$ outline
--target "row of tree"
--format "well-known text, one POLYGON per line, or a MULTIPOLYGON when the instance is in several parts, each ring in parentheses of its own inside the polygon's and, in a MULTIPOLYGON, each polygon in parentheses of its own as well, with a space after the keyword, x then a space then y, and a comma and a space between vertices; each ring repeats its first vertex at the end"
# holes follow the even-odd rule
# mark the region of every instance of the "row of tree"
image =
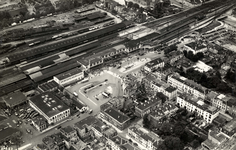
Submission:
POLYGON ((220 92, 227 93, 231 93, 232 91, 232 89, 226 82, 222 81, 221 76, 221 75, 218 71, 209 76, 207 76, 204 72, 202 73, 198 71, 193 68, 191 68, 187 70, 186 73, 182 72, 179 74, 181 75, 200 84, 205 87, 210 89, 214 89, 220 92))
POLYGON ((197 61, 202 59, 203 57, 204 59, 204 54, 201 52, 198 53, 194 55, 192 51, 188 51, 184 50, 183 52, 185 57, 189 59, 194 62, 198 62, 197 61))

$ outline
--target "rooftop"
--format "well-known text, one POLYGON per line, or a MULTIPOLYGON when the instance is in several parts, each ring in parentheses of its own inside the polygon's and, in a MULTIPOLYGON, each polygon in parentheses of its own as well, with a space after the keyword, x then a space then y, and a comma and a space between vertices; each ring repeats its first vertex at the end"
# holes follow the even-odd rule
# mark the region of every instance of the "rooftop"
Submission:
POLYGON ((214 114, 218 112, 218 109, 216 107, 209 105, 205 103, 204 103, 203 99, 199 98, 197 98, 191 95, 186 93, 183 93, 178 96, 179 97, 184 100, 199 108, 212 114, 214 114))
POLYGON ((57 79, 62 80, 66 79, 74 75, 81 73, 83 71, 81 69, 76 67, 76 68, 70 70, 63 73, 59 74, 55 76, 57 79))
POLYGON ((53 80, 46 82, 39 85, 38 88, 44 92, 53 90, 58 88, 59 87, 58 83, 57 83, 53 80))
POLYGON ((53 92, 46 92, 35 96, 30 99, 30 103, 31 102, 39 108, 37 109, 39 109, 49 117, 51 117, 59 113, 68 109, 70 108, 64 104, 60 99, 53 94, 53 92))
POLYGON ((3 97, 3 99, 7 105, 10 105, 8 106, 13 107, 27 101, 27 99, 25 95, 21 92, 14 92, 16 93, 11 93, 6 96, 3 97))
POLYGON ((170 93, 171 93, 177 90, 177 88, 170 86, 166 88, 165 91, 169 92, 170 93))
POLYGON ((75 129, 68 125, 69 126, 67 126, 63 128, 61 128, 61 131, 65 133, 70 133, 75 131, 75 129))
POLYGON ((232 120, 226 124, 223 128, 224 129, 229 132, 230 132, 236 129, 236 119, 234 119, 232 120))
POLYGON ((159 102, 160 104, 161 99, 157 97, 153 98, 149 100, 147 100, 143 103, 139 103, 136 107, 141 110, 144 110, 150 108, 150 107, 158 104, 159 102))
POLYGON ((172 74, 171 77, 180 82, 190 87, 195 89, 196 90, 197 90, 202 93, 205 93, 207 89, 204 87, 198 84, 193 81, 186 78, 177 74, 172 74))
POLYGON ((116 120, 120 123, 123 123, 131 119, 129 117, 118 110, 112 107, 109 108, 104 111, 104 112, 116 120))
POLYGON ((34 118, 33 117, 32 121, 39 126, 46 124, 46 122, 47 120, 42 116, 34 118))
POLYGON ((215 139, 220 143, 222 143, 227 137, 223 134, 221 132, 213 131, 214 130, 209 130, 209 135, 215 139))
POLYGON ((185 45, 187 46, 194 50, 200 50, 204 48, 206 48, 206 46, 202 44, 202 45, 196 43, 196 42, 192 42, 185 45))
POLYGON ((164 105, 157 108, 152 112, 151 111, 151 115, 154 117, 158 117, 156 118, 161 117, 165 115, 171 111, 175 109, 176 109, 178 108, 174 105, 170 103, 168 103, 164 104, 164 105))
POLYGON ((147 63, 146 66, 152 68, 150 67, 154 67, 159 64, 163 62, 164 61, 160 58, 156 58, 158 59, 155 59, 147 63))
POLYGON ((80 130, 84 129, 85 125, 90 126, 100 121, 101 120, 99 120, 93 116, 89 116, 85 118, 74 124, 74 126, 80 129, 80 130))
POLYGON ((133 126, 133 127, 128 128, 131 130, 139 136, 143 138, 143 139, 147 141, 151 141, 153 144, 156 140, 151 137, 150 136, 139 129, 133 126))
POLYGON ((192 67, 196 69, 194 70, 198 70, 200 72, 209 72, 207 71, 214 69, 212 67, 208 65, 201 61, 199 61, 192 67))

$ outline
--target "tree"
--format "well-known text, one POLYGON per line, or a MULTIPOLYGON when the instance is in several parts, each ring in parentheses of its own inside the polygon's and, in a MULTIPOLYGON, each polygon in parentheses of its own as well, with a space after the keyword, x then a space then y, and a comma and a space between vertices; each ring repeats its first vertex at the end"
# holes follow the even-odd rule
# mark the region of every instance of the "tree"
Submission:
POLYGON ((143 127, 149 129, 150 125, 150 122, 148 118, 148 114, 145 114, 143 117, 143 127))
POLYGON ((236 72, 233 72, 229 69, 227 72, 226 76, 225 77, 227 80, 233 83, 235 83, 236 81, 236 72))
POLYGON ((139 9, 139 5, 136 3, 134 3, 133 6, 133 8, 138 9, 139 9))
POLYGON ((134 7, 133 6, 133 2, 130 1, 130 3, 129 1, 127 6, 130 8, 134 7))
POLYGON ((139 83, 138 87, 137 85, 136 94, 136 98, 139 102, 143 102, 148 99, 147 94, 145 87, 145 84, 143 83, 139 83))
POLYGON ((159 129, 164 136, 168 136, 171 135, 172 131, 171 133, 172 128, 171 124, 167 122, 165 122, 161 125, 160 129, 159 129))
POLYGON ((182 125, 178 123, 178 124, 175 125, 173 130, 176 136, 179 137, 183 134, 184 130, 185 127, 182 125))
POLYGON ((139 7, 139 12, 142 13, 143 13, 144 9, 143 7, 139 7))
POLYGON ((166 97, 162 92, 157 92, 156 95, 156 97, 159 97, 161 99, 162 103, 163 105, 167 99, 167 95, 166 97))
POLYGON ((184 145, 178 137, 168 136, 169 137, 165 138, 164 143, 168 150, 183 150, 184 146, 184 145))

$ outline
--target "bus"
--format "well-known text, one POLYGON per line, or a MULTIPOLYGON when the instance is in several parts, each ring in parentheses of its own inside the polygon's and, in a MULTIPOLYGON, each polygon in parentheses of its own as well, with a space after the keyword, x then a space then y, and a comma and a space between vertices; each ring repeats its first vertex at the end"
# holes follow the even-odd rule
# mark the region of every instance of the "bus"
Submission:
POLYGON ((109 97, 108 94, 107 94, 104 92, 102 92, 102 95, 107 98, 109 97))

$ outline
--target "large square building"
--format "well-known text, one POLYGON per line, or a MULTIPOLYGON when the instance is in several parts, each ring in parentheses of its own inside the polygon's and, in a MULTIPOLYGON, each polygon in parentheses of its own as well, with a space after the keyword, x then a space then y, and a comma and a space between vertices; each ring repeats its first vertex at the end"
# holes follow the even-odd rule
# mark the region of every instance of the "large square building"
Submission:
POLYGON ((57 97, 51 92, 46 92, 39 95, 37 95, 30 99, 29 102, 30 106, 33 108, 43 116, 44 116, 47 121, 49 124, 56 123, 66 118, 70 115, 70 108, 67 106, 57 97))

